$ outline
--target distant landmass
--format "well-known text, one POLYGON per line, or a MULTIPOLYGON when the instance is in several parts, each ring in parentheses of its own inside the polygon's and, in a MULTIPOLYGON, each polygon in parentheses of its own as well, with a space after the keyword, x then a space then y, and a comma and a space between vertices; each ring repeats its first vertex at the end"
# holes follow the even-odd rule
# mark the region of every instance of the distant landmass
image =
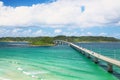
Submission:
POLYGON ((63 40, 71 42, 120 42, 120 39, 119 39, 112 37, 97 36, 70 36, 58 35, 60 36, 51 37, 47 36, 37 37, 4 37, 0 38, 0 41, 3 42, 18 41, 26 41, 30 43, 30 45, 50 45, 48 46, 53 45, 53 41, 56 40, 63 40))

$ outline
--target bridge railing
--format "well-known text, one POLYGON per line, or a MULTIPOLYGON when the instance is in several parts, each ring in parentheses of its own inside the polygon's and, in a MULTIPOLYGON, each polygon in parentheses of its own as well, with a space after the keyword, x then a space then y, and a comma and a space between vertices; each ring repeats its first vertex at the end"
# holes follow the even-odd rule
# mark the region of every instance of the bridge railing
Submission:
POLYGON ((57 40, 54 42, 60 44, 58 43, 62 44, 65 43, 69 45, 73 48, 82 53, 82 54, 86 54, 88 58, 89 56, 89 58, 92 57, 95 59, 93 61, 96 63, 100 62, 97 60, 103 60, 101 61, 107 62, 108 68, 108 72, 113 72, 113 65, 114 65, 120 68, 120 61, 116 60, 106 56, 104 56, 100 54, 87 49, 74 44, 73 43, 61 40, 57 40))

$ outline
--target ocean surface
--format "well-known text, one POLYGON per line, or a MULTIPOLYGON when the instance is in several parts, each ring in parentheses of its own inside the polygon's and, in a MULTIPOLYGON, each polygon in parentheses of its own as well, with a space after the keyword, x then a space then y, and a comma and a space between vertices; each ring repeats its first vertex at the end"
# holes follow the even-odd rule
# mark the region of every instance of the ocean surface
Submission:
MULTIPOLYGON (((27 44, 29 43, 19 42, 0 42, 0 80, 118 80, 120 79, 114 76, 114 75, 109 73, 104 69, 101 67, 97 65, 89 59, 84 56, 70 47, 66 45, 50 46, 35 47, 31 47, 27 44)), ((120 60, 120 43, 78 43, 77 45, 90 49, 106 56, 107 56, 120 60)), ((115 69, 119 74, 120 70, 119 69, 115 67, 115 69)))

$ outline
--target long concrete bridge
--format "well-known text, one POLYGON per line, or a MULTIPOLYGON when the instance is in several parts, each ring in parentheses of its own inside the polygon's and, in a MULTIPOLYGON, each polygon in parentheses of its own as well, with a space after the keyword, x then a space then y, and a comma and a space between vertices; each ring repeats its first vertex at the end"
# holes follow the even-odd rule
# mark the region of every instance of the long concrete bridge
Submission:
POLYGON ((59 43, 59 45, 63 44, 67 44, 73 48, 78 51, 82 54, 86 55, 88 58, 92 57, 94 62, 97 64, 99 61, 100 60, 101 60, 107 63, 107 68, 108 72, 112 73, 113 71, 113 66, 116 66, 120 68, 120 61, 116 60, 106 56, 100 54, 87 49, 74 44, 73 43, 61 40, 55 40, 54 42, 57 46, 59 43))

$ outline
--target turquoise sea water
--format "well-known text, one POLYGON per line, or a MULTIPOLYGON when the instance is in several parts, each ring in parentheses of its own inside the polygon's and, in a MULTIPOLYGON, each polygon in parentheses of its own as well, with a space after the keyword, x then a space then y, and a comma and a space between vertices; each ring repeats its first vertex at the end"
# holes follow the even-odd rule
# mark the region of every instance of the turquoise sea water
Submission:
POLYGON ((80 43, 76 45, 78 45, 88 49, 96 52, 103 55, 110 57, 114 59, 120 60, 120 42, 107 42, 105 43, 80 43))
MULTIPOLYGON (((50 46, 42 47, 31 47, 14 43, 0 43, 0 80, 120 80, 102 68, 95 64, 90 60, 83 55, 79 53, 70 47, 66 45, 56 46, 48 47, 50 46)), ((81 44, 85 46, 87 44, 81 44)))

